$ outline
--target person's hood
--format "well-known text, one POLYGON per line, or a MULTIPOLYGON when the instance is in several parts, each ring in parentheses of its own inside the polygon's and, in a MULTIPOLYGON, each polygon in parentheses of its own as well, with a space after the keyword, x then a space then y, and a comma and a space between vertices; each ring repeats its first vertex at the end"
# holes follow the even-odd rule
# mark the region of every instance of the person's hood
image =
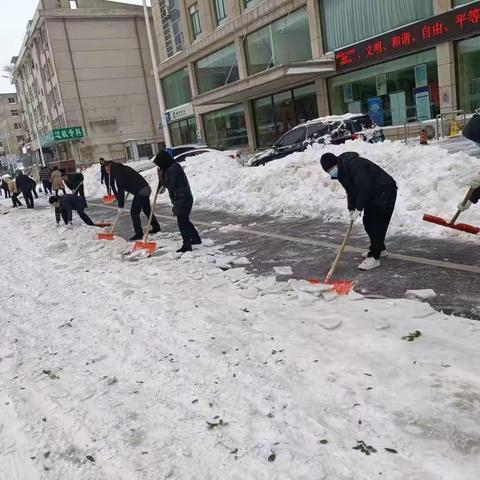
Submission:
POLYGON ((163 150, 156 155, 153 161, 153 162, 160 170, 165 171, 172 165, 176 162, 174 159, 167 151, 163 150))
POLYGON ((356 152, 345 152, 338 156, 338 158, 341 160, 350 160, 355 159, 360 157, 360 155, 356 152))

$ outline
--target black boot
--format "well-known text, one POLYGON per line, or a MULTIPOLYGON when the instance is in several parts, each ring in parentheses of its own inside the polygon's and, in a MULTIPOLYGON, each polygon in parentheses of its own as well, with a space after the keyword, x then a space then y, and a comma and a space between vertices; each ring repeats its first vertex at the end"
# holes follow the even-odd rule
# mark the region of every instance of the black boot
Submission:
POLYGON ((150 235, 151 235, 161 232, 161 228, 160 225, 155 225, 157 226, 152 226, 150 230, 150 235))
POLYGON ((198 245, 202 244, 202 242, 200 238, 195 240, 194 240, 190 243, 193 245, 198 245))
POLYGON ((191 244, 183 243, 182 247, 175 252, 178 253, 183 253, 187 252, 192 251, 192 247, 191 244))
POLYGON ((136 234, 129 239, 131 241, 136 241, 141 240, 143 239, 143 235, 136 234))

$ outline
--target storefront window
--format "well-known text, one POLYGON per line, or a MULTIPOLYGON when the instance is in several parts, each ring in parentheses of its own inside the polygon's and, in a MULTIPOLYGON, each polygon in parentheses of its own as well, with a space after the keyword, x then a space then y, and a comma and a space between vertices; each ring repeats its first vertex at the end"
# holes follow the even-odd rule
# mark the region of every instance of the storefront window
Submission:
POLYGON ((318 116, 315 88, 313 84, 302 87, 252 101, 255 120, 257 143, 260 148, 269 147, 283 134, 297 125, 318 116))
POLYGON ((439 112, 439 100, 438 77, 435 49, 424 52, 335 77, 328 80, 329 97, 333 114, 358 113, 368 113, 374 122, 380 126, 401 125, 408 119, 424 120, 434 118, 439 112))
POLYGON ((413 22, 428 18, 434 14, 432 0, 403 0, 399 1, 377 0, 360 1, 356 0, 319 0, 322 14, 322 26, 325 46, 328 51, 333 51, 337 49, 377 35, 413 22))
POLYGON ((197 139, 196 130, 196 126, 195 117, 190 117, 192 118, 185 119, 169 124, 169 127, 173 146, 177 146, 182 145, 196 143, 197 139))
POLYGON ((190 102, 192 98, 188 73, 187 69, 182 69, 162 79, 161 83, 163 88, 167 110, 190 102))
POLYGON ((213 89, 218 88, 233 82, 239 79, 239 73, 237 60, 235 46, 232 44, 198 61, 195 65, 196 69, 199 93, 204 93, 213 89))
POLYGON ((468 112, 472 112, 480 107, 480 37, 474 37, 457 43, 458 74, 459 78, 459 100, 460 108, 468 112))
POLYGON ((139 144, 141 145, 137 145, 137 147, 139 158, 151 158, 153 155, 153 151, 152 144, 139 144))
POLYGON ((263 28, 247 36, 246 41, 246 46, 247 66, 249 75, 251 75, 279 65, 287 65, 293 63, 311 59, 312 57, 308 17, 307 12, 305 8, 301 8, 263 28))
POLYGON ((220 149, 226 149, 238 147, 248 144, 248 139, 246 127, 244 111, 241 105, 234 106, 208 113, 203 116, 204 125, 206 136, 208 146, 220 149))

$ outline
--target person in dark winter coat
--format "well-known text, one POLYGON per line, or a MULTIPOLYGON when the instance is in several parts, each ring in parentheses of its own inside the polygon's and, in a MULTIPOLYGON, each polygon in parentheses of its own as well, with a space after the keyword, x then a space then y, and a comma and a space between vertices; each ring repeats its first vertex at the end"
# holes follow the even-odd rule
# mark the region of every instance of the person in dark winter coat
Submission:
POLYGON ((111 195, 113 191, 114 196, 117 196, 117 191, 113 177, 110 176, 107 172, 105 165, 105 160, 102 156, 99 160, 101 172, 101 183, 105 184, 107 191, 107 195, 111 195))
POLYGON ((476 111, 476 112, 468 122, 463 130, 463 136, 470 140, 474 142, 480 147, 480 109, 476 111))
POLYGON ((84 177, 82 173, 78 172, 74 172, 64 176, 63 179, 66 186, 71 190, 74 195, 78 195, 82 197, 86 200, 84 189, 84 177))
POLYGON ((55 215, 57 226, 59 226, 60 220, 62 218, 65 224, 72 224, 72 212, 75 210, 84 223, 90 226, 95 226, 95 224, 85 212, 86 204, 85 200, 83 197, 72 194, 67 194, 60 196, 52 196, 48 199, 50 204, 55 207, 55 215))
POLYGON ((22 193, 26 203, 27 208, 34 208, 34 200, 32 192, 34 184, 33 180, 22 172, 18 170, 16 177, 16 185, 18 189, 22 193))
POLYGON ((10 198, 10 191, 8 185, 8 184, 5 179, 2 179, 1 182, 1 188, 2 188, 4 192, 5 198, 10 198))
MULTIPOLYGON (((119 211, 123 210, 125 203, 125 191, 133 195, 133 199, 130 212, 135 232, 134 236, 130 238, 131 241, 143 239, 143 231, 140 216, 142 209, 148 220, 151 213, 150 196, 152 192, 150 186, 140 173, 128 166, 118 163, 109 161, 105 163, 106 171, 112 181, 114 181, 117 187, 117 199, 119 211)), ((153 214, 150 234, 154 234, 161 231, 160 225, 153 214)))
POLYGON ((50 194, 51 196, 52 192, 51 177, 51 173, 52 173, 48 167, 44 166, 40 168, 40 179, 43 185, 45 195, 50 194))
POLYGON ((159 183, 167 188, 173 206, 172 211, 173 215, 176 216, 179 229, 184 243, 177 253, 182 253, 192 250, 192 245, 197 245, 202 243, 197 230, 190 220, 190 216, 194 200, 187 177, 181 165, 175 161, 171 155, 165 149, 156 155, 154 162, 158 169, 159 183))
POLYGON ((321 156, 321 163, 324 170, 329 173, 332 179, 338 179, 346 191, 348 207, 351 220, 355 222, 362 214, 365 229, 370 239, 370 247, 365 259, 358 267, 362 270, 369 270, 380 266, 380 257, 386 255, 385 239, 389 224, 393 213, 397 195, 397 186, 395 180, 376 164, 360 156, 354 152, 346 152, 337 157, 329 152, 321 156))

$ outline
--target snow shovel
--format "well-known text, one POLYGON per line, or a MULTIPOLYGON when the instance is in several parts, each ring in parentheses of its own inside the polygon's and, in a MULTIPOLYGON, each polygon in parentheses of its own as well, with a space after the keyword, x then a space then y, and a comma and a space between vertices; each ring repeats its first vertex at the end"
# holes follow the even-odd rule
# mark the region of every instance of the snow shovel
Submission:
POLYGON ((160 189, 160 183, 157 187, 153 203, 147 225, 144 240, 135 242, 134 246, 131 253, 133 253, 142 250, 146 250, 147 256, 151 256, 155 253, 156 247, 156 242, 147 242, 150 234, 150 229, 159 193, 160 189))
MULTIPOLYGON (((342 255, 346 247, 351 235, 353 228, 354 223, 355 222, 351 221, 348 227, 346 234, 329 271, 323 283, 326 285, 332 285, 335 292, 339 295, 345 295, 349 293, 353 288, 355 286, 355 282, 351 281, 338 281, 332 282, 331 280, 339 262, 342 255)), ((310 279, 309 282, 313 284, 317 284, 322 283, 318 280, 314 279, 310 279)))
MULTIPOLYGON (((471 225, 460 223, 455 223, 462 211, 458 209, 456 213, 450 222, 440 217, 432 215, 426 214, 424 215, 423 220, 432 223, 439 225, 468 233, 475 234, 475 235, 480 233, 480 228, 471 225)), ((467 193, 461 205, 465 205, 470 198, 474 190, 473 188, 470 188, 467 193)))
POLYGON ((107 195, 103 196, 103 203, 106 204, 111 204, 116 200, 116 196, 114 195, 107 195))
MULTIPOLYGON (((123 212, 119 211, 113 223, 111 226, 110 232, 106 232, 98 233, 97 238, 97 239, 102 240, 111 240, 111 241, 115 239, 114 231, 120 217, 122 213, 123 212)), ((100 224, 96 224, 96 226, 100 226, 100 224)))

